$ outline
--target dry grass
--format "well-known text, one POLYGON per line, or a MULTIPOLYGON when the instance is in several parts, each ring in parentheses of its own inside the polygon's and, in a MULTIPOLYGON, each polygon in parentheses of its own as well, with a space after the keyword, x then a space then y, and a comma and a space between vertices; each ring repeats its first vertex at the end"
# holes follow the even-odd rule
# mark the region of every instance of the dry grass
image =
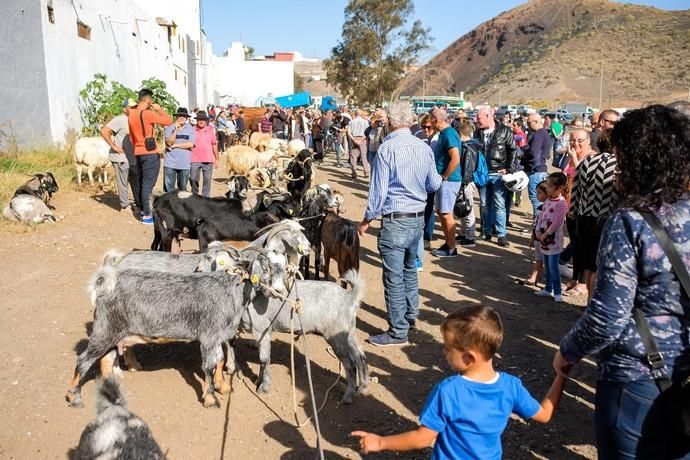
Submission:
MULTIPOLYGON (((55 148, 44 148, 25 151, 21 151, 16 155, 0 155, 0 206, 5 207, 17 188, 28 180, 32 175, 49 171, 55 176, 61 191, 68 190, 77 190, 74 182, 75 174, 71 156, 63 150, 55 148)), ((34 231, 42 225, 22 224, 10 222, 0 217, 0 232, 23 233, 34 231)))

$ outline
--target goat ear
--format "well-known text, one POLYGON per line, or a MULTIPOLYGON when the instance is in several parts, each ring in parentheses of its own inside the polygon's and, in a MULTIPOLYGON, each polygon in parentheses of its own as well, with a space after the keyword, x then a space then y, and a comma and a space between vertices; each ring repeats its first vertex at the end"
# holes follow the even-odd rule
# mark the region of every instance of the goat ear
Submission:
POLYGON ((251 262, 250 271, 250 278, 251 284, 255 286, 259 284, 263 271, 260 262, 256 261, 251 262))

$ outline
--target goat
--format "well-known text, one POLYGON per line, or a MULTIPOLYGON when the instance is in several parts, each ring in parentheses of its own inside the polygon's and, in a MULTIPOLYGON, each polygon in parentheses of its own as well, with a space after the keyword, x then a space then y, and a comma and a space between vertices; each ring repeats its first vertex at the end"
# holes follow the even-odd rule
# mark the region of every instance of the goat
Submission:
POLYGON ((324 264, 324 276, 325 280, 329 280, 330 270, 330 259, 333 258, 337 263, 339 276, 341 277, 349 270, 353 269, 359 272, 359 255, 360 243, 357 225, 346 219, 339 216, 337 212, 329 210, 324 219, 321 228, 321 241, 323 246, 324 264))
POLYGON ((139 459, 149 459, 153 460, 164 459, 164 455, 144 420, 129 411, 119 383, 115 378, 109 377, 101 381, 96 398, 97 415, 95 419, 87 425, 81 435, 78 447, 70 452, 69 460, 90 460, 98 458, 139 459))
POLYGON ((205 251, 211 241, 231 240, 240 241, 248 241, 261 228, 268 224, 277 222, 279 219, 269 213, 263 212, 247 215, 240 201, 223 197, 206 197, 186 192, 177 191, 168 193, 155 197, 153 201, 152 210, 154 221, 154 239, 151 245, 152 250, 179 252, 179 236, 187 231, 189 238, 198 239, 200 251, 205 251))
MULTIPOLYGON (((356 333, 356 316, 364 289, 364 282, 361 275, 351 269, 344 276, 344 280, 353 287, 349 292, 334 283, 310 281, 297 281, 287 297, 295 301, 298 293, 302 304, 301 323, 294 317, 294 330, 303 333, 315 333, 321 335, 332 348, 345 369, 347 385, 341 401, 351 405, 354 393, 366 394, 369 380, 366 358, 358 341, 356 333)), ((269 392, 271 384, 270 366, 271 338, 272 330, 286 332, 290 331, 292 313, 290 305, 283 301, 275 298, 256 297, 241 317, 244 328, 251 331, 259 344, 260 371, 257 388, 261 392, 269 392)), ((235 371, 235 360, 233 344, 228 345, 228 366, 231 373, 235 371)))
POLYGON ((186 274, 138 270, 120 270, 111 266, 104 266, 93 276, 89 288, 94 311, 93 329, 86 350, 78 356, 74 374, 65 398, 72 407, 82 407, 81 392, 82 378, 99 359, 101 371, 106 377, 111 372, 115 355, 110 351, 139 343, 164 343, 172 341, 199 341, 205 378, 202 400, 205 407, 220 406, 213 390, 226 394, 230 391, 230 386, 223 378, 223 343, 235 335, 245 306, 258 297, 283 293, 288 280, 283 258, 282 264, 267 251, 246 251, 236 265, 247 273, 247 279, 224 272, 206 272, 186 274))
POLYGON ((306 149, 306 144, 300 139, 292 139, 287 145, 287 156, 292 158, 296 157, 299 152, 306 149))
POLYGON ((53 193, 56 193, 59 189, 57 182, 52 173, 48 172, 44 174, 34 174, 31 179, 17 189, 13 197, 8 204, 3 210, 3 216, 10 221, 31 223, 56 222, 63 219, 62 215, 53 213, 52 208, 49 203, 53 193))
POLYGON ((266 133, 262 133, 257 131, 251 133, 249 140, 249 146, 253 149, 255 149, 261 152, 265 151, 267 149, 272 138, 270 134, 266 133))
POLYGON ((267 150, 272 150, 280 152, 281 154, 285 154, 287 152, 288 144, 287 140, 275 138, 271 138, 267 146, 267 150))
POLYGON ((250 188, 249 180, 243 176, 232 176, 228 181, 228 190, 225 197, 233 199, 240 200, 242 204, 242 208, 245 214, 249 215, 253 213, 267 212, 281 219, 293 218, 299 213, 300 205, 288 192, 272 191, 275 189, 262 189, 250 188))
POLYGON ((313 175, 312 165, 313 161, 311 151, 304 149, 288 164, 284 176, 288 181, 287 189, 296 201, 302 202, 305 193, 311 186, 313 175))
POLYGON ((93 174, 96 169, 101 169, 101 177, 99 177, 99 182, 108 183, 106 167, 110 164, 109 157, 110 147, 102 137, 86 137, 78 139, 75 146, 74 159, 76 170, 76 175, 77 183, 81 185, 82 169, 86 167, 90 185, 94 184, 93 174))
MULTIPOLYGON (((315 269, 315 279, 318 280, 320 276, 321 236, 321 226, 325 215, 328 209, 335 209, 339 206, 339 202, 332 190, 327 184, 322 184, 310 189, 305 193, 302 208, 299 214, 301 223, 304 228, 304 232, 312 247, 315 257, 314 263, 315 269)), ((300 268, 305 279, 309 279, 309 256, 304 256, 300 262, 300 268)))
POLYGON ((238 145, 229 147, 227 157, 227 167, 229 175, 247 175, 253 169, 259 167, 271 167, 275 166, 275 157, 277 152, 273 150, 268 150, 260 152, 250 147, 242 145, 238 145))

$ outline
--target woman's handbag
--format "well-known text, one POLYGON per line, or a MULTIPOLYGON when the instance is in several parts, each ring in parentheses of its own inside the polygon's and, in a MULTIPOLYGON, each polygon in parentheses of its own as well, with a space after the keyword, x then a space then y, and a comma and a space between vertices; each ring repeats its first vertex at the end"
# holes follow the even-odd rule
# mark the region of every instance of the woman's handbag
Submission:
MULTIPOLYGON (((656 383, 661 393, 659 401, 673 431, 672 440, 684 446, 690 445, 690 375, 683 382, 673 382, 670 378, 662 355, 659 351, 656 342, 650 332, 648 323, 642 311, 638 308, 633 308, 633 316, 646 351, 646 359, 656 383)), ((654 232, 666 255, 671 263, 672 268, 679 280, 681 286, 681 290, 690 295, 690 277, 681 257, 658 218, 651 211, 641 211, 642 216, 654 232)))
POLYGON ((564 170, 568 163, 569 156, 567 152, 564 153, 556 153, 553 158, 552 162, 552 166, 559 169, 564 170))

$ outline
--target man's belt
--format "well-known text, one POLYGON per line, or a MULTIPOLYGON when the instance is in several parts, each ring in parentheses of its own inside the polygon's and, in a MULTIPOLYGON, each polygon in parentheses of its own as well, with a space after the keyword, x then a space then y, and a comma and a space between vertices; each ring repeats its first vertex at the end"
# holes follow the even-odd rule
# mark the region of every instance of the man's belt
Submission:
POLYGON ((399 219, 400 218, 415 218, 424 216, 424 211, 419 211, 421 212, 414 213, 396 212, 388 214, 383 216, 385 218, 399 219))

